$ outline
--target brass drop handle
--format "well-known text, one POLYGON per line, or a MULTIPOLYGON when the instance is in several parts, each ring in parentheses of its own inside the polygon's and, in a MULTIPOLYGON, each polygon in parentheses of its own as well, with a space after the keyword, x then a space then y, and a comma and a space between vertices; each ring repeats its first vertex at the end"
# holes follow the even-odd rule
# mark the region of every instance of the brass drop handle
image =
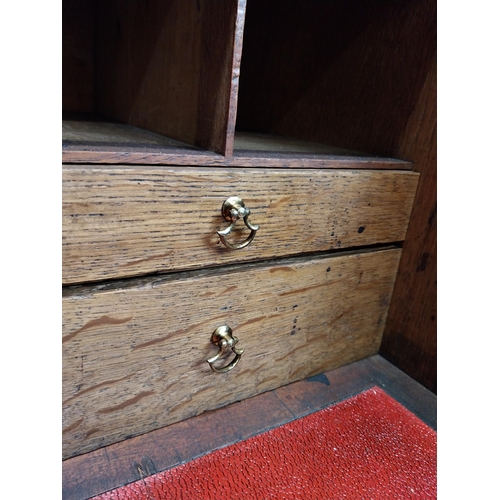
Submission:
POLYGON ((239 361, 244 350, 235 348, 239 338, 232 336, 232 330, 229 326, 223 325, 225 326, 219 326, 213 333, 211 339, 212 343, 219 346, 219 352, 214 356, 208 359, 207 360, 212 370, 217 373, 224 373, 233 369, 239 361), (226 366, 219 368, 215 367, 214 363, 222 357, 228 350, 232 350, 234 354, 236 354, 235 358, 226 366))
POLYGON ((245 247, 251 243, 260 227, 259 225, 252 225, 248 219, 250 213, 250 209, 246 208, 244 202, 237 196, 230 197, 223 203, 221 211, 223 218, 231 222, 230 226, 224 230, 217 232, 221 241, 226 248, 234 250, 240 249, 245 247), (237 244, 232 244, 227 241, 226 238, 230 233, 234 227, 236 223, 242 217, 244 222, 251 232, 247 239, 241 243, 237 244))

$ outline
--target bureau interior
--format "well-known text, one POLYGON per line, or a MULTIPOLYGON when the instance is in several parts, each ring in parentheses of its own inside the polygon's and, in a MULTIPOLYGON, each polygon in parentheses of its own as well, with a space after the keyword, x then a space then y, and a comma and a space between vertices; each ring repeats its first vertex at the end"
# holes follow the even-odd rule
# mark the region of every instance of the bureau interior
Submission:
POLYGON ((224 152, 226 138, 229 102, 231 95, 232 49, 234 41, 238 2, 234 0, 225 1, 205 0, 153 0, 146 2, 131 0, 64 0, 62 6, 63 35, 62 82, 62 102, 64 130, 63 137, 69 143, 102 145, 182 147, 177 141, 209 150, 224 152), (115 123, 130 125, 144 130, 112 126, 115 123), (162 135, 174 140, 162 140, 162 135), (144 131, 152 132, 160 135, 148 134, 144 131))
POLYGON ((183 155, 192 150, 210 151, 230 157, 241 152, 359 156, 351 151, 363 151, 372 155, 392 157, 423 83, 422 68, 428 59, 419 40, 426 35, 425 26, 414 25, 419 1, 319 0, 150 0, 144 3, 133 0, 63 0, 63 9, 63 147, 161 149, 183 155))
POLYGON ((238 133, 274 134, 376 155, 393 156, 398 152, 397 146, 421 92, 434 49, 427 39, 436 19, 427 15, 420 0, 397 1, 389 0, 311 0, 290 2, 286 0, 247 0, 238 102, 236 150, 238 146, 238 133))

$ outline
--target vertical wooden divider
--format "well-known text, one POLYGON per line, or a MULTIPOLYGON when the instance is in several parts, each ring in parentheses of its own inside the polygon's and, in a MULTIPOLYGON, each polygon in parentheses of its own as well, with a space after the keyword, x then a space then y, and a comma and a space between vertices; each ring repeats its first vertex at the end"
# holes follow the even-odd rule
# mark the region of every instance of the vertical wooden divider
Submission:
POLYGON ((241 58, 243 41, 243 34, 246 5, 246 0, 205 0, 202 5, 201 64, 201 75, 199 88, 196 145, 209 150, 231 157, 233 152, 241 58))
POLYGON ((142 128, 196 146, 222 154, 232 155, 243 28, 246 0, 151 0, 145 3, 128 0, 106 0, 97 3, 95 15, 96 27, 96 103, 97 112, 107 118, 142 128))

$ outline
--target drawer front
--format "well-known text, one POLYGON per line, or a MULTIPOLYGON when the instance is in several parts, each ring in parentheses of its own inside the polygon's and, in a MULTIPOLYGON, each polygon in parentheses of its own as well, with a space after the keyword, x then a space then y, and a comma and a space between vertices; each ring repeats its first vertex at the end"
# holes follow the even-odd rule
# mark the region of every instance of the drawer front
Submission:
MULTIPOLYGON (((219 169, 183 167, 64 166, 63 174, 63 284, 71 284, 142 275, 150 273, 183 270, 297 254, 404 240, 419 174, 406 171, 370 171, 259 169, 219 169), (260 227, 253 241, 243 249, 229 250, 220 242, 217 232, 230 226, 221 215, 222 203, 231 196, 239 196, 251 211, 248 221, 260 227)), ((233 243, 244 241, 250 233, 240 219, 228 239, 233 243)))
POLYGON ((155 280, 146 278, 91 287, 74 287, 66 290, 63 299, 63 452, 65 459, 163 426, 374 354, 378 352, 401 250, 389 249, 325 257, 285 259, 275 264, 247 264, 222 273, 215 269, 174 274, 155 280), (238 364, 228 373, 213 373, 206 360, 219 351, 211 341, 211 335, 221 324, 230 326, 244 352, 238 364))

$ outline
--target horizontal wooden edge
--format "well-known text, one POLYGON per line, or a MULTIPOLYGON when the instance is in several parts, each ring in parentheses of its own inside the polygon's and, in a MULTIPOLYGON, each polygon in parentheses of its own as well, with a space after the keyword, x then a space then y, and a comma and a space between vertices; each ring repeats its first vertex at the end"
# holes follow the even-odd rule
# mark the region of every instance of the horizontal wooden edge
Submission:
POLYGON ((437 396, 379 355, 375 355, 333 370, 256 396, 160 429, 63 461, 63 496, 64 500, 85 500, 91 497, 176 466, 220 448, 248 438, 307 415, 358 394, 376 385, 432 428, 436 430, 437 396), (216 425, 223 421, 228 425, 216 425))
POLYGON ((87 295, 99 292, 106 292, 154 285, 155 286, 170 282, 187 279, 199 278, 218 275, 222 272, 226 275, 260 269, 269 269, 276 266, 289 266, 298 265, 309 262, 313 259, 319 261, 332 258, 355 257, 360 255, 386 252, 401 251, 402 242, 386 243, 342 249, 337 249, 320 252, 305 252, 298 255, 286 255, 275 258, 260 259, 209 266, 177 269, 173 271, 135 276, 81 282, 62 282, 62 299, 74 296, 87 295))
POLYGON ((236 150, 231 158, 209 152, 188 150, 184 152, 151 152, 98 150, 88 151, 76 149, 67 149, 62 151, 62 164, 79 164, 83 163, 104 164, 167 165, 172 166, 179 165, 245 167, 264 167, 308 169, 313 168, 338 169, 346 168, 369 169, 382 169, 411 170, 414 164, 408 161, 388 158, 353 156, 339 156, 283 153, 271 153, 247 154, 236 150))

